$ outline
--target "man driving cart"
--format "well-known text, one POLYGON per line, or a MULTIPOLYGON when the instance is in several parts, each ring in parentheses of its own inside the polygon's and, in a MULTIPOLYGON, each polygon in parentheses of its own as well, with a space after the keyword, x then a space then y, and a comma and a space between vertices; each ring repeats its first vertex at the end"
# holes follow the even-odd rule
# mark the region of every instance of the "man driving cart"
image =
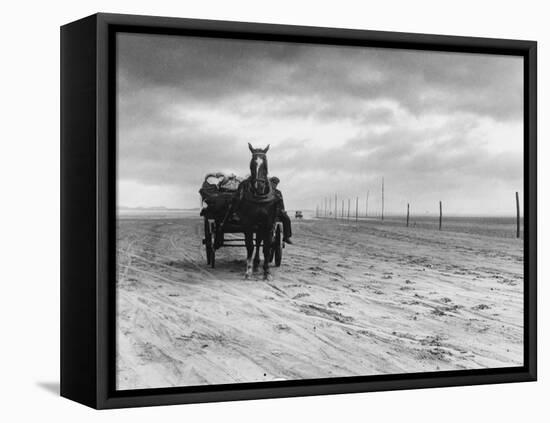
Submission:
POLYGON ((291 221, 285 209, 283 197, 281 191, 277 189, 278 184, 280 183, 280 179, 275 176, 269 178, 277 200, 277 214, 279 218, 283 224, 283 241, 288 244, 293 244, 290 239, 292 235, 291 226, 291 221))

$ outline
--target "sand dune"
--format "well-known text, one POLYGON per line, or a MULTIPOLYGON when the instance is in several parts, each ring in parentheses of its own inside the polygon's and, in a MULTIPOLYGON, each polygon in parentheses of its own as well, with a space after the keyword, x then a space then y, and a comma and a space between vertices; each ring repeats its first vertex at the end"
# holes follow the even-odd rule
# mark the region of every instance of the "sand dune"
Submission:
POLYGON ((129 389, 397 373, 518 366, 523 363, 523 241, 511 238, 403 227, 373 221, 348 224, 326 220, 306 220, 294 223, 295 245, 285 247, 282 267, 273 269, 273 281, 265 282, 258 271, 251 280, 244 280, 245 248, 226 248, 218 251, 216 269, 207 267, 202 243, 202 220, 194 217, 167 217, 160 219, 120 219, 118 225, 117 337, 117 389, 129 389))

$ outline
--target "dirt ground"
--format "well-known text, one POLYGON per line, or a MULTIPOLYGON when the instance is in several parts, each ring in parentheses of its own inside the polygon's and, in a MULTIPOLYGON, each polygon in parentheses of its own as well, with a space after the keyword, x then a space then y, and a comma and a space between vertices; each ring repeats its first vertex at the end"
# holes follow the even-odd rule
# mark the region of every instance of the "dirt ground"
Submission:
POLYGON ((260 270, 249 280, 245 280, 245 248, 225 248, 218 251, 215 270, 207 266, 202 243, 202 221, 197 217, 166 216, 162 218, 120 218, 118 224, 117 336, 117 389, 129 389, 397 373, 518 366, 523 363, 523 242, 514 238, 406 227, 370 221, 349 224, 330 220, 308 219, 294 223, 294 245, 284 248, 282 267, 273 269, 273 281, 264 281, 260 270))

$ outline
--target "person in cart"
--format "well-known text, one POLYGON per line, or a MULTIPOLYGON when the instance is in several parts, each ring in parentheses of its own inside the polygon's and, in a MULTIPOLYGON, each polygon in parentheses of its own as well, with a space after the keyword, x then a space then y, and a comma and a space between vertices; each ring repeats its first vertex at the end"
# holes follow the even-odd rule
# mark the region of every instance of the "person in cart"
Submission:
POLYGON ((277 189, 278 184, 280 183, 280 179, 275 176, 270 178, 271 184, 278 202, 277 203, 277 214, 279 218, 283 224, 283 241, 288 244, 294 244, 290 239, 292 235, 291 226, 291 222, 290 218, 285 210, 283 196, 280 190, 277 189))

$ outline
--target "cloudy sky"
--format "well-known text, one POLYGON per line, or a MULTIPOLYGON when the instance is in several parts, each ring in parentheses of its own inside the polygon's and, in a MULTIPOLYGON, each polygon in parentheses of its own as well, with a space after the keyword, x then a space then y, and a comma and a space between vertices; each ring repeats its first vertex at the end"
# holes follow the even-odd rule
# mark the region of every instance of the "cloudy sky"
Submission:
POLYGON ((365 194, 369 189, 369 211, 379 211, 382 176, 385 181, 385 211, 402 213, 408 201, 416 214, 435 213, 441 199, 448 214, 512 215, 515 211, 514 193, 522 189, 523 157, 523 62, 517 57, 317 45, 119 33, 117 73, 118 93, 118 205, 123 206, 160 206, 186 208, 199 207, 198 190, 206 173, 220 170, 246 176, 250 158, 248 142, 259 148, 269 144, 269 174, 279 176, 287 209, 312 209, 335 193, 344 199, 360 196, 363 211, 365 194))

